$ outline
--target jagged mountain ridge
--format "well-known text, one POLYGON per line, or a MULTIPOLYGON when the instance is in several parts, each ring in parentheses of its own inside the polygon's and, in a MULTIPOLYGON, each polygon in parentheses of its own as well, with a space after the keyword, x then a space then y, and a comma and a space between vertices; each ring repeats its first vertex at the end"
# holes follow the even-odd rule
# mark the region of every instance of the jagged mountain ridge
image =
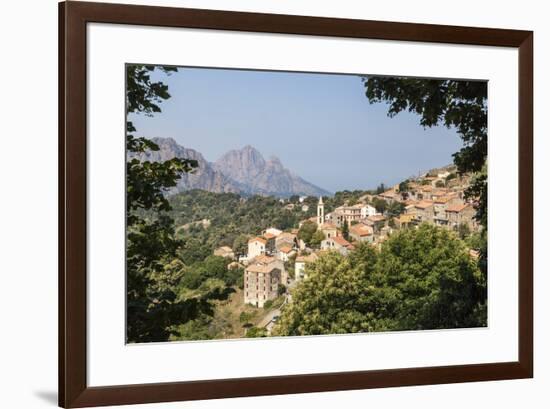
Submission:
POLYGON ((210 163, 203 157, 201 153, 193 149, 185 148, 180 145, 172 138, 149 138, 161 148, 157 151, 148 151, 137 156, 140 160, 159 161, 164 161, 169 160, 175 157, 183 159, 193 159, 198 161, 198 168, 192 173, 182 173, 177 185, 170 193, 176 193, 187 190, 196 189, 200 189, 218 193, 229 192, 237 193, 243 190, 243 187, 223 174, 213 169, 210 163))
POLYGON ((214 163, 208 162, 200 152, 180 145, 172 138, 158 138, 150 138, 160 147, 159 151, 149 151, 137 156, 140 160, 163 161, 177 157, 197 160, 198 168, 192 173, 184 173, 171 193, 176 193, 192 189, 200 189, 218 193, 225 192, 240 193, 250 195, 255 194, 285 197, 292 195, 329 195, 329 192, 308 182, 286 169, 278 158, 274 157, 265 160, 259 151, 251 146, 246 146, 242 149, 229 151, 214 163))
POLYGON ((259 151, 248 145, 239 150, 231 150, 218 159, 213 165, 215 169, 221 172, 249 189, 248 193, 254 193, 266 195, 285 196, 289 196, 294 194, 314 196, 331 194, 325 190, 306 181, 293 173, 284 167, 279 158, 273 156, 266 161, 259 151))

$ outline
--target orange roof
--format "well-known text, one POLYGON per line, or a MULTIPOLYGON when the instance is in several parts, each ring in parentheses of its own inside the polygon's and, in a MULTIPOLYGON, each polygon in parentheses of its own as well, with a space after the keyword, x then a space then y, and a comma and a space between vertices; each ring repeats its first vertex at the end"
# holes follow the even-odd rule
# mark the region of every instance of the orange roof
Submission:
POLYGON ((434 203, 440 204, 444 204, 448 202, 454 198, 446 195, 444 196, 440 196, 434 199, 434 203))
POLYGON ((280 247, 279 250, 280 251, 284 253, 290 253, 293 249, 293 247, 288 245, 284 245, 280 247))
POLYGON ((450 206, 445 210, 448 212, 453 212, 458 213, 470 206, 468 203, 464 203, 466 204, 462 204, 451 206, 450 206))
POLYGON ((333 224, 328 222, 324 222, 320 227, 321 230, 330 229, 336 229, 336 226, 333 224))
POLYGON ((299 256, 296 258, 296 262, 313 262, 317 260, 318 259, 318 255, 316 253, 312 253, 308 255, 303 255, 299 256))
POLYGON ((332 238, 332 240, 336 243, 344 247, 348 247, 352 246, 351 243, 350 243, 342 237, 340 236, 337 236, 332 238))
POLYGON ((371 228, 365 225, 359 224, 350 227, 350 232, 357 235, 361 237, 372 235, 373 233, 371 228))
POLYGON ((390 197, 394 197, 398 194, 393 190, 391 189, 379 194, 379 196, 386 197, 384 196, 390 197))
POLYGON ((426 200, 424 201, 422 201, 416 204, 415 203, 415 207, 419 208, 420 209, 425 209, 432 206, 434 202, 426 200))
POLYGON ((275 257, 270 256, 263 254, 258 256, 257 256, 252 260, 250 264, 257 264, 259 263, 264 264, 268 264, 273 262, 276 261, 275 257))
POLYGON ((246 267, 246 271, 256 273, 268 273, 276 269, 278 267, 271 265, 257 264, 253 264, 246 267))
POLYGON ((251 239, 248 242, 250 243, 256 241, 263 243, 261 244, 266 244, 266 240, 263 238, 259 237, 255 237, 251 239))
POLYGON ((381 221, 387 220, 386 219, 386 217, 382 215, 371 215, 373 216, 368 216, 367 219, 374 222, 381 221))
POLYGON ((266 233, 265 235, 264 233, 264 238, 267 239, 275 238, 277 236, 271 233, 266 233))

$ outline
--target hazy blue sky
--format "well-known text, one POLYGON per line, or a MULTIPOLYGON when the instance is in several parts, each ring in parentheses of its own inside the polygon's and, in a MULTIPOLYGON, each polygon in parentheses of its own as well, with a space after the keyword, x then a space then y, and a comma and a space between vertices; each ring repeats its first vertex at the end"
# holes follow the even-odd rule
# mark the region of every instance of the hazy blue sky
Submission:
POLYGON ((248 144, 258 149, 267 158, 272 155, 278 156, 286 167, 306 180, 330 191, 373 188, 381 182, 392 184, 425 170, 451 163, 453 154, 463 145, 455 131, 440 127, 422 129, 415 114, 402 113, 393 118, 387 117, 387 104, 370 104, 364 94, 364 88, 359 76, 190 68, 180 68, 178 72, 170 75, 160 74, 153 77, 167 83, 172 98, 161 104, 162 112, 152 117, 132 115, 131 119, 138 130, 137 135, 149 137, 173 137, 180 145, 200 151, 208 161, 214 161, 229 149, 239 149, 248 144))

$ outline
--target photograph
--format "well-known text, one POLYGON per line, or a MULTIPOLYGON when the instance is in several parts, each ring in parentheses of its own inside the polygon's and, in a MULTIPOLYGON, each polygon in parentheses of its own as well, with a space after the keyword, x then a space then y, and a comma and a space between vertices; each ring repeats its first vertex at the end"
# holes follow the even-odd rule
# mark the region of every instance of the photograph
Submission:
POLYGON ((487 255, 488 214, 487 81, 346 73, 296 72, 129 63, 125 65, 126 147, 126 343, 218 340, 462 329, 488 328, 487 255))

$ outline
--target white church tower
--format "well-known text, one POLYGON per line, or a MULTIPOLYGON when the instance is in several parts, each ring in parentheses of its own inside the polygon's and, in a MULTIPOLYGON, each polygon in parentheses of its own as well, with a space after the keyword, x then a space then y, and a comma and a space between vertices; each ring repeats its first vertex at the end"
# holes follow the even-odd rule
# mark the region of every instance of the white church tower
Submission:
POLYGON ((317 225, 320 226, 324 224, 324 204, 322 198, 322 196, 320 196, 317 208, 317 225))

